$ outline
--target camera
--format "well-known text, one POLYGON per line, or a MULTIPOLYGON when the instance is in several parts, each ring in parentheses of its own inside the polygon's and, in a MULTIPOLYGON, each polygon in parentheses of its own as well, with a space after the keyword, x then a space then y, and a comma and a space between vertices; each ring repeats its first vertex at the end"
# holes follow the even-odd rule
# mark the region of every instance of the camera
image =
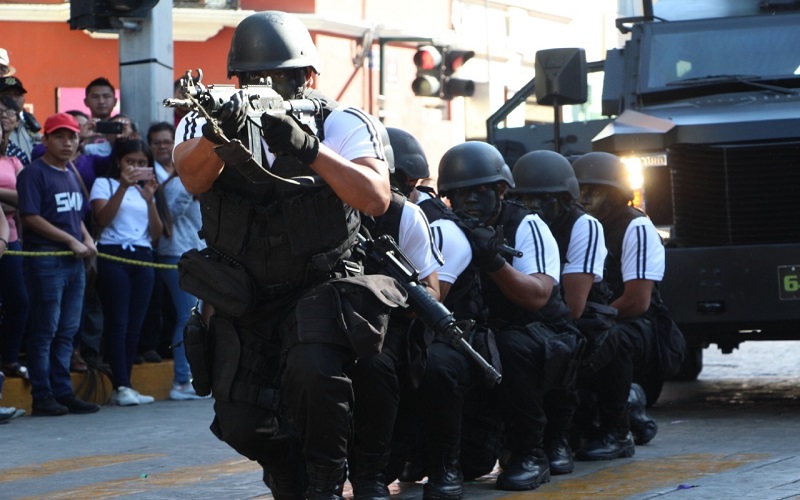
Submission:
POLYGON ((124 128, 124 124, 120 122, 108 121, 98 121, 96 124, 96 132, 100 134, 121 134, 124 128))

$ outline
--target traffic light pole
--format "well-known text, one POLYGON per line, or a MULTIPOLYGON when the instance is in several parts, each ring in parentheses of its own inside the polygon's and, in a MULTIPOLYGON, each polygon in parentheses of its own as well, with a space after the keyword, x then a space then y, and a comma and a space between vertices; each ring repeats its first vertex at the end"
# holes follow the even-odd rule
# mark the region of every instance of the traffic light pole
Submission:
POLYGON ((140 132, 144 139, 148 127, 153 123, 159 121, 173 122, 173 110, 162 105, 163 99, 173 97, 174 61, 172 27, 172 1, 161 0, 148 13, 146 18, 138 21, 136 29, 121 29, 119 33, 120 89, 122 113, 134 120, 140 128, 140 132))
MULTIPOLYGON (((389 43, 399 43, 403 42, 418 43, 432 43, 432 38, 416 37, 382 37, 378 39, 379 47, 379 100, 382 101, 385 95, 385 46, 389 43)), ((381 120, 383 119, 382 113, 379 113, 381 120)))

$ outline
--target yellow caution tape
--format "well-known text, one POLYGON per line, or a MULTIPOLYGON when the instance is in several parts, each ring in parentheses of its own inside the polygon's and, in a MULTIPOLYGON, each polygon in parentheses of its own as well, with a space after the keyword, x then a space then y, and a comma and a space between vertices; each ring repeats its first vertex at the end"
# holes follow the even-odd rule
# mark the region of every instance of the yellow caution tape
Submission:
MULTIPOLYGON (((98 257, 110 260, 127 264, 164 269, 177 269, 177 265, 171 264, 165 264, 135 260, 116 256, 98 252, 97 255, 98 257)), ((56 251, 44 252, 21 251, 9 250, 3 255, 32 257, 53 256, 74 256, 74 252, 70 251, 56 251)))

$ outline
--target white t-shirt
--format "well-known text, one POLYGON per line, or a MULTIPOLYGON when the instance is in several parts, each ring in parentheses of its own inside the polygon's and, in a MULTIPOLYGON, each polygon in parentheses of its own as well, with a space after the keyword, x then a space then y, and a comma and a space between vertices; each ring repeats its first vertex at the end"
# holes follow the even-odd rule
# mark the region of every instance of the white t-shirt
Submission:
MULTIPOLYGON (((129 186, 125 194, 122 202, 116 215, 109 225, 104 228, 98 240, 98 244, 121 245, 128 250, 133 246, 152 248, 149 230, 148 208, 147 203, 135 186, 129 186)), ((93 185, 90 195, 90 202, 98 199, 109 200, 113 194, 119 188, 120 184, 117 180, 104 177, 98 177, 93 185)))
MULTIPOLYGON (((452 220, 440 219, 430 223, 434 243, 444 259, 444 263, 438 270, 438 276, 440 281, 453 284, 464 270, 468 267, 472 259, 472 253, 469 240, 460 228, 452 220)), ((420 192, 417 204, 432 198, 428 193, 420 192)))
POLYGON ((646 279, 654 281, 662 281, 665 270, 665 250, 661 238, 651 220, 647 217, 638 217, 631 221, 626 230, 623 240, 622 256, 621 261, 623 282, 635 279, 646 279))
POLYGON ((569 246, 566 253, 566 260, 561 274, 594 273, 594 282, 602 281, 603 275, 604 263, 608 252, 605 244, 604 231, 601 223, 594 217, 588 214, 582 214, 575 222, 572 229, 569 246))
POLYGON ((514 257, 512 264, 515 269, 526 274, 545 274, 549 276, 558 284, 560 275, 560 263, 559 250, 555 239, 546 223, 537 214, 530 214, 524 218, 517 229, 514 248, 523 253, 523 257, 514 257))
MULTIPOLYGON (((386 159, 381 139, 374 122, 375 118, 358 108, 346 106, 341 106, 332 111, 324 122, 324 139, 322 143, 347 160, 351 160, 364 157, 376 158, 382 160, 386 159)), ((177 128, 175 146, 189 139, 202 137, 202 125, 207 121, 196 112, 191 112, 182 118, 177 128)), ((275 157, 272 153, 268 152, 268 148, 262 137, 268 165, 272 165, 275 157)))
POLYGON ((400 224, 398 245, 415 266, 419 273, 419 277, 424 279, 438 269, 443 264, 443 258, 434 242, 430 227, 427 218, 422 210, 416 205, 406 200, 402 211, 400 224))

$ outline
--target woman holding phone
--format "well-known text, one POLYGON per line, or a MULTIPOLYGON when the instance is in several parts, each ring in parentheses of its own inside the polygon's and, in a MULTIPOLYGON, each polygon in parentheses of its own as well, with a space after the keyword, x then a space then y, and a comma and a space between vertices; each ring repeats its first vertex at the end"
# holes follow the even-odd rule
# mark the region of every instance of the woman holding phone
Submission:
POLYGON ((139 337, 154 284, 155 270, 146 264, 154 262, 153 245, 162 234, 163 226, 156 204, 156 193, 158 186, 154 173, 154 160, 149 146, 140 139, 115 141, 111 156, 112 162, 108 177, 97 179, 92 188, 90 198, 97 225, 103 228, 97 242, 98 252, 126 259, 122 261, 98 258, 97 285, 103 307, 106 360, 110 363, 114 390, 110 402, 123 406, 152 403, 155 398, 140 394, 131 387, 131 376, 134 358, 137 352, 139 337))

